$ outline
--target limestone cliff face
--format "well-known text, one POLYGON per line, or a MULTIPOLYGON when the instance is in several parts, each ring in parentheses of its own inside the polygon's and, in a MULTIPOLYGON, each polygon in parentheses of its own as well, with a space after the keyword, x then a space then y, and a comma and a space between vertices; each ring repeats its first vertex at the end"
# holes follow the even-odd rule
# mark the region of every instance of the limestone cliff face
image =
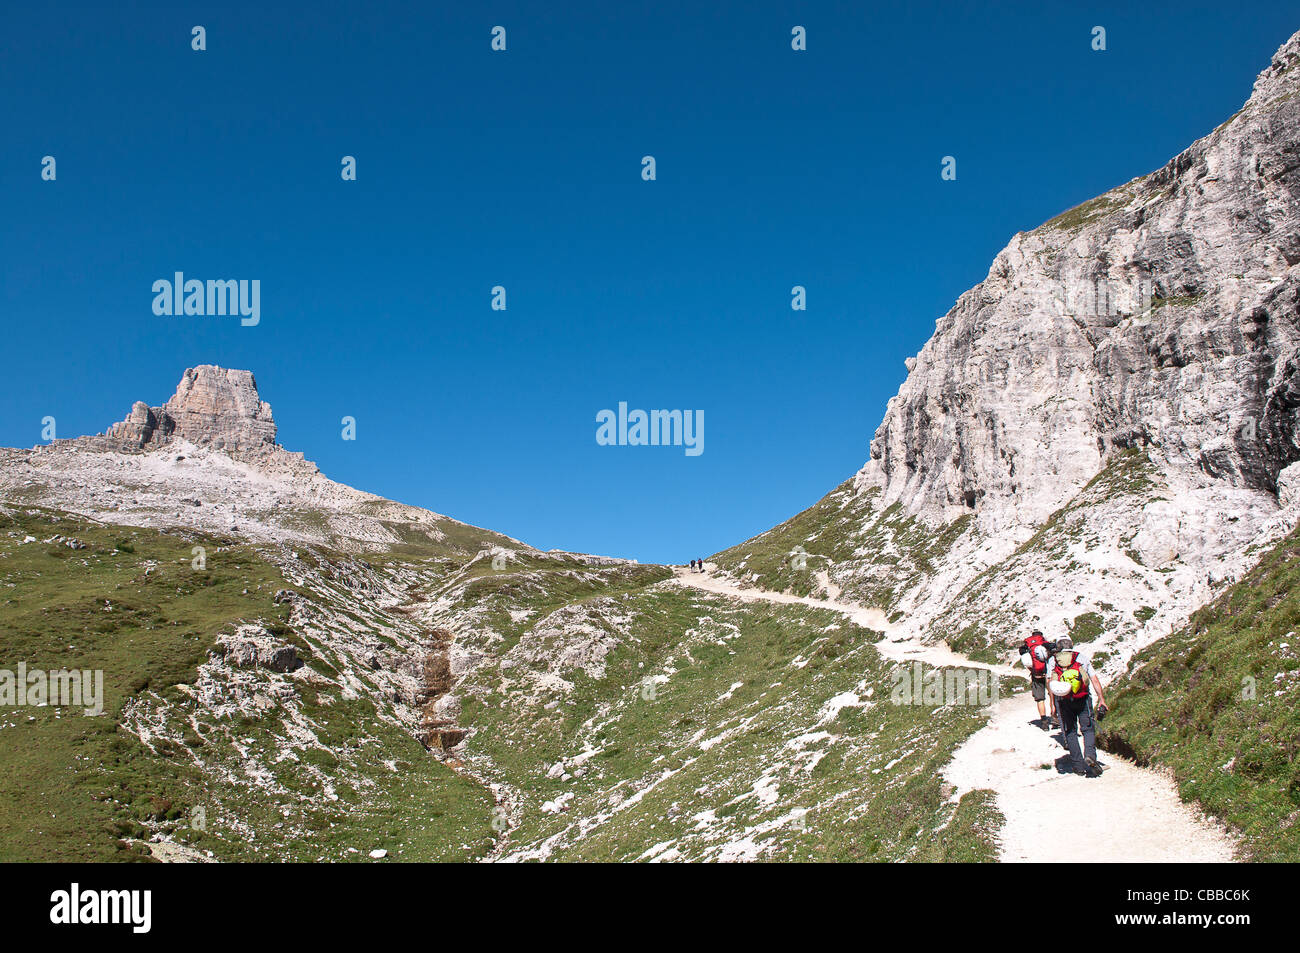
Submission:
POLYGON ((135 403, 129 416, 96 437, 79 439, 104 449, 129 450, 162 446, 174 439, 186 440, 197 446, 241 454, 264 454, 276 447, 276 428, 269 403, 261 402, 252 372, 207 365, 186 370, 173 397, 160 407, 151 407, 139 400, 135 403))
POLYGON ((176 433, 198 445, 211 445, 215 449, 228 449, 238 451, 260 451, 276 443, 276 430, 270 405, 260 400, 255 381, 250 371, 203 365, 186 371, 174 395, 162 409, 176 423, 176 433))
POLYGON ((901 502, 907 512, 935 525, 968 511, 990 530, 1039 523, 1080 490, 1121 447, 1145 447, 1166 466, 1190 467, 1235 485, 1275 492, 1280 471, 1300 456, 1296 433, 1300 393, 1300 50, 1299 32, 1280 48, 1241 112, 1163 166, 1014 239, 994 260, 986 279, 966 293, 937 324, 935 334, 909 365, 910 372, 877 431, 857 485, 880 487, 885 503, 901 502))
POLYGON ((918 354, 870 443, 870 459, 852 480, 791 521, 719 555, 724 568, 758 585, 808 587, 886 609, 901 631, 1002 657, 1033 626, 1095 640, 1092 648, 1116 668, 1250 567, 1258 548, 1286 531, 1300 515, 1300 59, 1299 32, 1279 49, 1241 111, 1163 166, 1011 239, 981 283, 962 295, 918 354), (816 578, 800 580, 787 554, 797 545, 816 578))

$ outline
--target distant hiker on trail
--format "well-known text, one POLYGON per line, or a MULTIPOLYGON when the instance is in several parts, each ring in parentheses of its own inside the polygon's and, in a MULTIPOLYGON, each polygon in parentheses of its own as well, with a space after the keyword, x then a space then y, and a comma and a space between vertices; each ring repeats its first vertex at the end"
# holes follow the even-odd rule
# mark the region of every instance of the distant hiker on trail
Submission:
POLYGON ((1099 721, 1107 712, 1102 685, 1087 660, 1073 649, 1072 639, 1064 637, 1057 641, 1057 651, 1051 662, 1048 687, 1053 697, 1054 706, 1065 733, 1065 740, 1075 773, 1089 777, 1097 777, 1101 774, 1096 761, 1095 736, 1092 697, 1094 690, 1097 704, 1096 717, 1099 721), (1083 733, 1083 751, 1080 750, 1079 733, 1083 733))
POLYGON ((703 559, 698 559, 697 562, 698 568, 700 572, 704 572, 704 563, 703 559))
POLYGON ((1035 629, 1031 635, 1022 642, 1019 650, 1022 664, 1026 667, 1030 675, 1032 697, 1037 705, 1039 716, 1036 723, 1043 731, 1050 730, 1051 721, 1047 713, 1047 668, 1048 660, 1057 650, 1057 643, 1048 643, 1041 631, 1035 629))
POLYGON ((693 559, 690 562, 690 567, 693 572, 696 568, 696 561, 697 560, 693 559))

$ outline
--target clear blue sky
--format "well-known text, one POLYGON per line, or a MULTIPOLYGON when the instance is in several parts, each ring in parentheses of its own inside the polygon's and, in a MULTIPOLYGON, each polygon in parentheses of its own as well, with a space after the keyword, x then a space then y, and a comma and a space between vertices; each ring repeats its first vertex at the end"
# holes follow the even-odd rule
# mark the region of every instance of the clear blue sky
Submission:
POLYGON ((133 400, 165 401, 186 367, 208 362, 253 370, 288 448, 305 452, 330 478, 516 536, 535 545, 675 562, 714 552, 784 520, 854 473, 911 356, 961 292, 980 280, 1012 234, 1163 163, 1240 108, 1257 73, 1300 22, 1291 3, 1001 3, 993 13, 974 3, 314 3, 263 3, 8 4, 0 19, 0 305, 6 348, 0 386, 0 445, 35 445, 44 415, 56 416, 61 437, 97 432, 126 415, 133 400), (261 279, 261 325, 244 329, 235 318, 155 317, 151 283, 178 270, 191 277, 261 279), (618 405, 705 410, 705 450, 596 446, 596 412, 618 405), (808 51, 790 51, 792 25, 808 28, 808 51), (340 180, 341 156, 358 158, 358 181, 340 180), (508 52, 492 53, 489 31, 506 26, 508 52), (808 311, 789 309, 794 284, 808 288, 808 311), (490 311, 490 290, 507 287, 508 312, 490 311), (192 25, 207 27, 207 52, 190 50, 192 25), (1092 26, 1107 27, 1108 51, 1090 50, 1092 26), (940 180, 942 156, 957 157, 957 181, 940 180), (44 155, 57 157, 57 182, 39 178, 44 155), (656 156, 658 181, 641 181, 644 154, 656 156), (357 441, 340 439, 342 416, 357 418, 357 441))

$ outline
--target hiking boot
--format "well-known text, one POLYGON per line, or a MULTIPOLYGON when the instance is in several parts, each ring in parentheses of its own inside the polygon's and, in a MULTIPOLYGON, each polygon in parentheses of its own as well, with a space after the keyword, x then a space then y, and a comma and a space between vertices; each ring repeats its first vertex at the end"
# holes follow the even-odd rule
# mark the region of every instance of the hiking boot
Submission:
POLYGON ((1086 765, 1085 772, 1087 777, 1099 777, 1102 775, 1102 771, 1095 759, 1086 759, 1086 765))

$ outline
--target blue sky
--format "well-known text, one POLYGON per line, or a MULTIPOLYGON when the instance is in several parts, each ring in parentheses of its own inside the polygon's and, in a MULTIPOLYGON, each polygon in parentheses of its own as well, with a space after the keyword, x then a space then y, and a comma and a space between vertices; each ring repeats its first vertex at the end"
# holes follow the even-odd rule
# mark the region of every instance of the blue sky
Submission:
POLYGON ((1300 24, 1289 3, 1041 3, 868 5, 848 2, 472 4, 392 3, 9 4, 0 23, 0 314, 7 344, 0 386, 0 445, 37 444, 43 416, 55 416, 61 437, 97 432, 125 416, 134 400, 163 403, 188 365, 211 363, 253 369, 288 449, 304 451, 331 478, 549 547, 675 562, 712 553, 784 520, 854 473, 911 356, 961 292, 979 281, 1010 236, 1164 162, 1238 110, 1274 51, 1300 24), (151 285, 178 270, 190 277, 260 279, 262 319, 255 328, 230 318, 154 316, 151 285), (623 400, 636 409, 703 409, 706 449, 597 446, 595 414, 623 400), (507 52, 490 51, 490 28, 507 28, 507 52), (793 25, 807 27, 807 52, 789 49, 793 25), (790 310, 791 286, 807 287, 807 311, 790 310), (341 156, 357 157, 357 181, 340 179, 341 156), (655 155, 658 180, 642 182, 640 158, 655 155), (508 311, 490 310, 492 286, 506 287, 508 311), (57 158, 57 181, 40 180, 42 156, 57 158), (207 28, 207 51, 190 50, 193 25, 207 28), (957 180, 941 181, 942 156, 957 157, 957 180), (1090 49, 1092 26, 1107 28, 1107 51, 1090 49), (342 416, 357 418, 357 441, 340 439, 342 416))

